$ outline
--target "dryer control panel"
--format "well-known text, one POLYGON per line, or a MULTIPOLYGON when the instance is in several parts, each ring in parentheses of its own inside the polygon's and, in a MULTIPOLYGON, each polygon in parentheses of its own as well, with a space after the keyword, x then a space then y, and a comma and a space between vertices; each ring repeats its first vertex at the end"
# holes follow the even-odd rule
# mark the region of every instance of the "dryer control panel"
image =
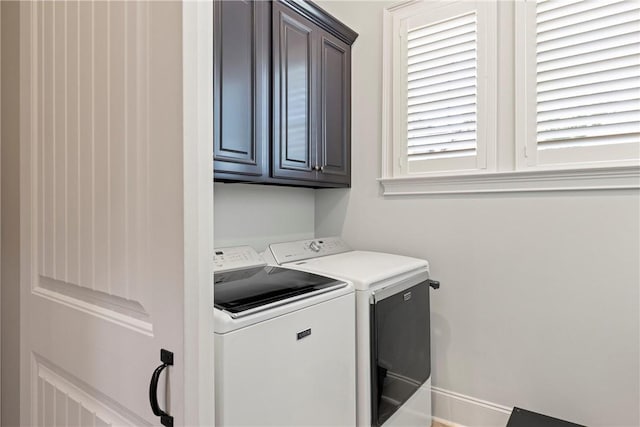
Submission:
POLYGON ((214 272, 224 272, 237 270, 247 268, 264 266, 266 264, 262 257, 250 246, 240 246, 236 247, 231 247, 215 249, 214 254, 214 272))
POLYGON ((343 253, 351 250, 346 243, 337 237, 331 237, 327 238, 322 238, 289 242, 270 244, 266 254, 274 259, 277 264, 281 265, 285 263, 300 261, 313 258, 343 253))

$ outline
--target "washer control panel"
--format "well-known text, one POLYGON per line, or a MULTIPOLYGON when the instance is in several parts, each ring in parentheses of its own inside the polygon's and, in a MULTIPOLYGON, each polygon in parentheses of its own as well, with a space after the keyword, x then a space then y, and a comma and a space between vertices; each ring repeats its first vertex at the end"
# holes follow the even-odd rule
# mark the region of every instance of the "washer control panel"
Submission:
POLYGON ((262 257, 250 246, 239 246, 237 247, 231 247, 215 249, 214 256, 214 272, 224 272, 247 268, 264 266, 266 264, 262 257))
POLYGON ((351 250, 343 240, 337 237, 330 237, 328 238, 321 238, 308 240, 271 244, 268 250, 276 263, 280 265, 286 263, 299 261, 346 252, 351 250))

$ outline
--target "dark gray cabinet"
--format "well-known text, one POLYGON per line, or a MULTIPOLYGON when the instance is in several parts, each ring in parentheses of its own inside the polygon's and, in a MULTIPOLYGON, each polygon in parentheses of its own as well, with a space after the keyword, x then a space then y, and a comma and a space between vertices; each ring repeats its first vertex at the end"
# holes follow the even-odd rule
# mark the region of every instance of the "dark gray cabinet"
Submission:
POLYGON ((265 173, 268 173, 268 154, 270 135, 270 6, 267 2, 241 1, 214 1, 214 166, 215 178, 220 179, 246 181, 260 181, 265 173))
POLYGON ((280 4, 274 2, 273 9, 272 31, 273 55, 273 136, 272 177, 277 178, 288 178, 308 180, 317 180, 316 130, 318 121, 317 91, 318 92, 316 59, 318 48, 317 43, 318 29, 308 20, 280 4))
POLYGON ((342 187, 350 185, 351 143, 350 139, 351 115, 351 45, 358 35, 312 3, 298 0, 281 0, 276 2, 250 2, 224 1, 214 2, 214 67, 215 113, 214 176, 216 180, 254 182, 315 187, 342 187))
POLYGON ((320 35, 319 84, 319 108, 320 120, 318 126, 317 161, 319 166, 319 178, 326 182, 350 184, 351 146, 351 71, 350 48, 347 44, 335 37, 323 31, 320 35))

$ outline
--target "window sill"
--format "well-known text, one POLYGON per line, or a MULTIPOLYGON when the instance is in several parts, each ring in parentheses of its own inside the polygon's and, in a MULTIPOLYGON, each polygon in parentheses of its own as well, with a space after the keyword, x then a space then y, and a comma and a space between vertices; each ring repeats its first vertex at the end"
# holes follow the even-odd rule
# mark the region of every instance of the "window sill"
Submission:
POLYGON ((640 189, 640 165, 599 168, 562 170, 511 171, 507 172, 477 173, 461 175, 441 176, 419 176, 384 178, 377 179, 383 187, 383 195, 389 196, 444 194, 497 193, 522 192, 596 190, 621 189, 640 189))

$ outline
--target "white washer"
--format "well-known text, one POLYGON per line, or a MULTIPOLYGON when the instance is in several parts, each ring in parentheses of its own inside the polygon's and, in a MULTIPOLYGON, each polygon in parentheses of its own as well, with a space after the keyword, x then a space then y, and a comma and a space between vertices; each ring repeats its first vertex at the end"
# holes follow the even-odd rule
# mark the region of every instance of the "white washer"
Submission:
POLYGON ((263 256, 268 262, 353 282, 356 288, 357 372, 357 426, 431 426, 431 383, 429 287, 437 288, 440 284, 429 279, 429 264, 424 260, 391 254, 365 251, 352 251, 339 237, 271 244, 263 256))
POLYGON ((214 301, 216 425, 228 427, 237 426, 355 426, 355 295, 352 283, 296 270, 267 265, 251 247, 217 248, 214 261, 215 283, 214 301))

